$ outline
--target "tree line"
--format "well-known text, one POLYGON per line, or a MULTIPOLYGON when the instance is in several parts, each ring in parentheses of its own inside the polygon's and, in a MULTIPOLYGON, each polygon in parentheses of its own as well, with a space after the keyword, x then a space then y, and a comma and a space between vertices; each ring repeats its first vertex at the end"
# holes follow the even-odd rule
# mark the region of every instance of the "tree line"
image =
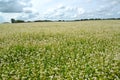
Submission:
POLYGON ((120 18, 106 18, 104 19, 100 18, 96 18, 84 19, 71 20, 54 20, 56 21, 48 20, 41 20, 29 21, 20 20, 16 20, 12 18, 11 21, 11 23, 19 23, 32 22, 65 22, 78 21, 83 21, 96 20, 120 20, 120 18))
POLYGON ((11 21, 11 23, 24 23, 26 21, 22 20, 16 20, 12 18, 11 21))

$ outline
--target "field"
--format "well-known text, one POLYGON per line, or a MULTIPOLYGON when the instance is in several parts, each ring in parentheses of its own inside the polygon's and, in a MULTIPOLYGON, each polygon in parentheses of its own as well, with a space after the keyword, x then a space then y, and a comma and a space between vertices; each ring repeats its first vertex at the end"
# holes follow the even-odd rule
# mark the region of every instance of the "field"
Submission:
POLYGON ((120 80, 120 21, 118 20, 106 20, 102 21, 92 21, 70 22, 52 22, 30 23, 25 23, 5 24, 0 24, 0 80, 120 80))

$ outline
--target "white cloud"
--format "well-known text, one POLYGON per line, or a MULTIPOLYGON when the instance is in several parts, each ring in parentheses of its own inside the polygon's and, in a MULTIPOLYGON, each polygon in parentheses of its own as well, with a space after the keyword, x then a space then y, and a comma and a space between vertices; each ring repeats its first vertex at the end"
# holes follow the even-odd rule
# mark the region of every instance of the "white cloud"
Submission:
POLYGON ((2 21, 0 22, 10 22, 11 17, 12 18, 15 18, 21 14, 19 13, 1 13, 0 17, 1 16, 2 17, 2 21))
POLYGON ((23 12, 23 9, 27 7, 31 7, 32 5, 30 2, 30 0, 29 1, 27 0, 0 0, 0 12, 7 13, 18 13, 23 12))
POLYGON ((71 19, 79 17, 80 18, 83 13, 84 15, 85 11, 83 8, 74 6, 65 6, 61 5, 57 7, 52 9, 48 9, 48 11, 44 13, 45 18, 52 19, 71 19))
POLYGON ((16 19, 19 19, 22 20, 20 19, 25 20, 34 20, 38 18, 39 17, 39 13, 35 12, 31 12, 33 13, 21 13, 18 17, 17 15, 16 19))
POLYGON ((3 22, 4 20, 4 19, 1 12, 0 13, 0 22, 3 22))
POLYGON ((120 15, 120 11, 118 11, 117 14, 120 15))
POLYGON ((85 10, 82 8, 77 8, 78 11, 77 11, 79 15, 84 14, 85 10))
POLYGON ((0 20, 3 21, 10 21, 10 18, 20 19, 27 20, 46 19, 74 19, 91 18, 99 18, 116 17, 120 17, 120 0, 0 0, 0 20))
POLYGON ((28 8, 24 8, 23 11, 25 13, 29 13, 27 14, 32 13, 39 12, 35 10, 37 9, 26 7, 28 8))
POLYGON ((86 0, 87 2, 91 2, 93 0, 86 0))

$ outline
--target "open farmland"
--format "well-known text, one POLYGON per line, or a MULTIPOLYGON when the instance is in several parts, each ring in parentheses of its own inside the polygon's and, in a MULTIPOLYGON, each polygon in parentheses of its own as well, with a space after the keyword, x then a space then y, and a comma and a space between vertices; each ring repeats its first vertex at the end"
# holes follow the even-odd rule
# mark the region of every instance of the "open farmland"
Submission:
POLYGON ((92 21, 70 22, 52 22, 30 23, 26 23, 6 24, 0 24, 0 80, 54 80, 106 80, 120 80, 120 21, 118 20, 107 20, 103 21, 92 21))

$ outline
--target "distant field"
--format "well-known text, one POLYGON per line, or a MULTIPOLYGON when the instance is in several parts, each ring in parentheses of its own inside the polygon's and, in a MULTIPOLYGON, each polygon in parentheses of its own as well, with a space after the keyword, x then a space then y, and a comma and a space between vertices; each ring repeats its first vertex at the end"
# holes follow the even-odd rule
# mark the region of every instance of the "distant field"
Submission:
POLYGON ((55 22, 27 23, 5 24, 0 24, 0 80, 120 80, 120 20, 114 20, 116 21, 110 20, 106 20, 104 21, 92 21, 70 22, 55 22))

